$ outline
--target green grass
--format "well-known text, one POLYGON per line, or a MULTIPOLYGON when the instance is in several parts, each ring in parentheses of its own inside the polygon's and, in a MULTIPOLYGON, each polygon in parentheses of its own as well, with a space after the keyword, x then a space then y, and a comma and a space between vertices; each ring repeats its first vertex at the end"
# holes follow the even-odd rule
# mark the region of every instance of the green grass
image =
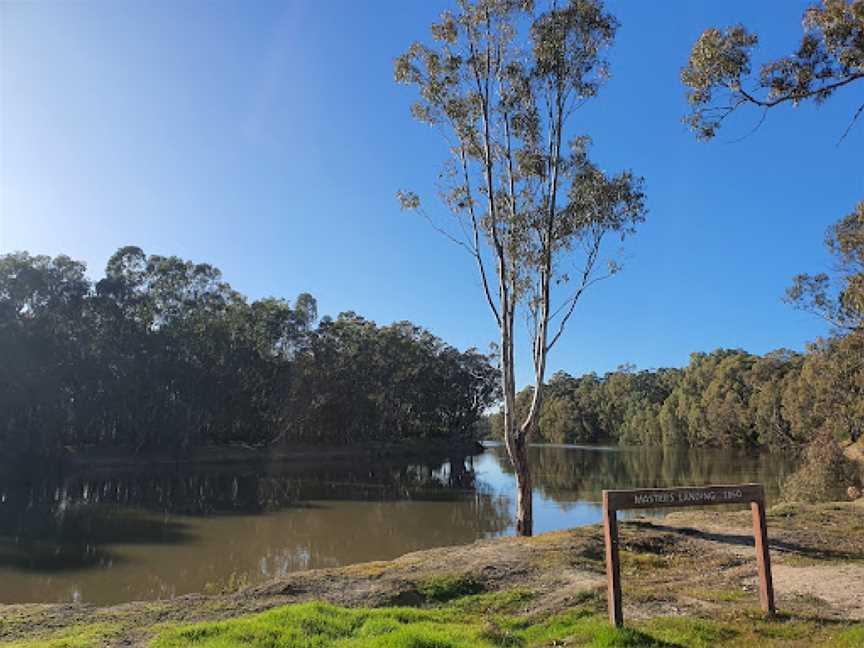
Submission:
POLYGON ((687 591, 688 595, 701 600, 718 603, 735 603, 755 599, 755 595, 741 589, 704 589, 700 588, 687 591))
MULTIPOLYGON (((587 610, 576 610, 533 623, 526 619, 476 613, 472 611, 491 608, 481 595, 460 601, 459 605, 420 609, 416 608, 350 609, 321 603, 311 603, 288 606, 252 616, 220 622, 196 624, 164 631, 151 643, 151 648, 177 648, 184 646, 203 648, 224 648, 246 646, 253 648, 404 648, 490 648, 510 646, 549 646, 568 638, 569 645, 590 648, 665 648, 671 645, 631 628, 616 629, 609 626, 603 616, 587 610)), ((491 607, 512 605, 513 601, 502 601, 499 597, 491 607)))
POLYGON ((497 645, 484 639, 484 628, 479 624, 462 621, 459 614, 438 609, 396 608, 372 609, 349 609, 321 603, 308 603, 280 608, 260 614, 224 622, 196 624, 163 632, 153 643, 153 648, 168 648, 183 646, 195 646, 211 648, 226 648, 230 646, 244 646, 266 648, 316 648, 321 647, 432 648, 486 646, 497 645))
POLYGON ((449 603, 448 607, 455 612, 466 614, 481 615, 488 616, 494 614, 517 614, 531 601, 536 597, 536 593, 530 590, 521 588, 516 588, 511 590, 487 593, 478 595, 471 595, 462 597, 449 603))
MULTIPOLYGON (((848 624, 779 617, 768 621, 756 612, 731 612, 714 619, 686 617, 659 617, 633 623, 631 627, 613 628, 607 622, 603 607, 596 597, 588 596, 574 600, 570 611, 549 615, 527 613, 538 594, 525 589, 460 596, 445 603, 417 608, 348 608, 317 602, 290 605, 229 620, 182 625, 163 624, 150 630, 155 634, 149 648, 475 648, 534 647, 564 645, 575 648, 782 648, 864 648, 864 624, 848 624)), ((117 626, 94 624, 78 626, 39 640, 6 645, 18 648, 100 648, 120 633, 117 626)), ((439 581, 433 591, 453 594, 455 584, 439 581)))
POLYGON ((535 595, 525 591, 466 596, 436 607, 410 608, 349 609, 321 603, 310 603, 283 607, 259 614, 221 622, 203 623, 165 630, 151 643, 151 648, 230 648, 244 646, 255 648, 315 648, 329 646, 336 648, 475 648, 551 646, 565 641, 567 646, 587 648, 682 648, 815 646, 851 648, 864 646, 864 625, 834 625, 782 618, 767 621, 754 613, 743 613, 715 620, 686 617, 661 617, 620 629, 611 627, 592 601, 566 612, 543 618, 515 616, 535 595))
POLYGON ((576 646, 594 648, 673 648, 670 644, 632 628, 615 628, 610 626, 605 615, 578 610, 554 616, 542 624, 528 626, 519 638, 523 641, 512 645, 523 646, 553 646, 566 637, 569 646, 576 646))
POLYGON ((481 583, 472 577, 464 575, 442 575, 428 578, 417 583, 417 591, 429 602, 445 602, 465 596, 479 594, 484 590, 481 583))
POLYGON ((690 648, 710 648, 723 645, 739 637, 739 632, 726 624, 722 624, 706 620, 681 617, 665 617, 652 620, 646 624, 646 629, 651 635, 676 646, 686 646, 690 648))
POLYGON ((627 571, 652 571, 665 568, 669 566, 668 559, 663 556, 651 553, 620 550, 621 569, 627 571))
POLYGON ((77 626, 72 626, 46 639, 34 640, 28 640, 17 642, 0 644, 5 648, 92 648, 104 646, 107 641, 119 634, 120 630, 119 626, 106 624, 84 624, 77 626))
POLYGON ((728 616, 721 620, 696 619, 691 617, 662 617, 649 620, 640 626, 647 635, 666 641, 670 645, 688 648, 710 648, 717 647, 742 648, 754 646, 769 648, 780 648, 790 646, 805 648, 816 646, 823 648, 864 648, 864 624, 847 625, 791 619, 781 615, 773 619, 766 619, 756 612, 744 612, 728 616))
POLYGON ((864 644, 864 624, 859 624, 842 631, 831 637, 824 642, 823 648, 861 648, 864 644))

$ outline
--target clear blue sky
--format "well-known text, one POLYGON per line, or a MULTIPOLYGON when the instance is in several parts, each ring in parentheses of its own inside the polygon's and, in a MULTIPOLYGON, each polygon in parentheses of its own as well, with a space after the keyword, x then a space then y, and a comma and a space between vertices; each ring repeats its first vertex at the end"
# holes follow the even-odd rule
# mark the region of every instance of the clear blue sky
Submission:
MULTIPOLYGON (((391 61, 415 39, 427 37, 429 24, 449 2, 205 2, 156 1, 0 3, 0 252, 64 253, 87 262, 91 276, 100 276, 109 255, 121 245, 136 244, 149 253, 173 254, 218 265, 231 285, 253 297, 312 292, 323 314, 352 309, 382 323, 409 318, 459 346, 486 346, 496 335, 468 257, 415 218, 399 212, 393 193, 409 187, 432 199, 434 176, 445 153, 436 134, 409 118, 410 89, 393 84, 391 61)), ((628 166, 646 178, 650 212, 648 222, 630 242, 624 273, 593 288, 551 360, 551 369, 603 372, 629 361, 643 368, 685 364, 691 351, 738 346, 760 354, 779 347, 799 348, 825 330, 820 322, 780 302, 791 275, 830 267, 822 245, 825 229, 864 198, 864 123, 838 148, 836 144, 864 89, 852 86, 823 106, 774 110, 757 134, 737 144, 727 142, 747 132, 757 117, 753 112, 730 124, 712 144, 697 143, 679 121, 686 108, 677 75, 695 39, 704 27, 742 22, 762 35, 758 57, 788 53, 800 37, 803 2, 614 2, 607 5, 623 24, 611 55, 613 78, 595 101, 577 113, 577 129, 594 137, 594 156, 611 171, 628 166)))

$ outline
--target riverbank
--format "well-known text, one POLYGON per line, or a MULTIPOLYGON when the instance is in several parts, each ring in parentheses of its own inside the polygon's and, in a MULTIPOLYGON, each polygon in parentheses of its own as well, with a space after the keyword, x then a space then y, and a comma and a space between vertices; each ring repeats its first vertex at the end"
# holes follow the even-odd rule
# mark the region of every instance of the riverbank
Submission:
MULTIPOLYGON (((53 458, 39 459, 43 464, 63 466, 71 468, 116 468, 192 464, 204 466, 262 462, 267 463, 293 463, 315 461, 323 462, 354 461, 359 458, 376 460, 389 459, 447 460, 452 457, 462 458, 483 453, 483 444, 473 439, 458 438, 402 441, 396 442, 371 442, 362 444, 333 446, 308 444, 284 444, 258 447, 240 444, 203 446, 174 451, 161 449, 136 452, 132 447, 66 447, 61 455, 53 458)), ((32 461, 21 459, 15 463, 29 465, 32 461)), ((15 465, 8 465, 8 470, 14 469, 15 465)))
MULTIPOLYGON (((395 442, 370 442, 358 445, 341 445, 287 444, 258 447, 240 444, 202 446, 176 451, 158 450, 137 452, 129 447, 65 447, 61 456, 49 460, 75 468, 120 468, 132 466, 184 464, 210 465, 258 462, 298 462, 311 460, 324 461, 354 460, 358 457, 373 459, 403 459, 408 458, 443 459, 481 454, 489 444, 504 445, 500 439, 492 438, 483 440, 457 438, 453 439, 419 439, 395 442)), ((844 452, 848 457, 864 466, 864 438, 855 443, 844 445, 844 452)), ((545 447, 619 449, 616 445, 577 445, 541 444, 545 447)), ((651 449, 658 449, 662 447, 647 446, 651 449)))
POLYGON ((764 620, 759 612, 749 512, 679 511, 661 519, 636 519, 621 523, 622 567, 626 631, 613 631, 605 625, 605 584, 601 528, 596 525, 529 538, 503 538, 408 554, 396 560, 301 572, 240 591, 103 607, 74 604, 0 606, 0 642, 22 648, 112 646, 248 645, 289 646, 317 638, 311 645, 380 646, 500 646, 561 645, 682 646, 864 646, 864 502, 819 505, 782 505, 770 509, 768 520, 778 611, 776 620, 764 620))

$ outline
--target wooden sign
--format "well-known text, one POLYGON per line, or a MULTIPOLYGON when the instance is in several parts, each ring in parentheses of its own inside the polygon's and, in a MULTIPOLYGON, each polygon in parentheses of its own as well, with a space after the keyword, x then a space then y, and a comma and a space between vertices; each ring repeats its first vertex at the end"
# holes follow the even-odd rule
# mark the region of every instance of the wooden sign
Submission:
POLYGON ((617 521, 617 510, 750 503, 751 507, 758 567, 761 607, 766 614, 773 615, 775 611, 772 579, 765 517, 764 490, 762 484, 739 484, 733 485, 657 489, 603 490, 603 516, 607 579, 608 583, 607 590, 610 623, 619 626, 623 624, 617 521))

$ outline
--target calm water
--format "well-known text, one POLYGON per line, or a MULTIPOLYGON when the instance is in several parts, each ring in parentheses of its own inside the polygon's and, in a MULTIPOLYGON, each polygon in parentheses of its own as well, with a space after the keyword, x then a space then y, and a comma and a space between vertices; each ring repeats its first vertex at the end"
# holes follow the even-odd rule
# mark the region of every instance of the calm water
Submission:
MULTIPOLYGON (((167 597, 222 586, 231 581, 251 583, 299 570, 396 557, 409 551, 513 533, 513 480, 503 448, 497 446, 474 458, 457 457, 431 464, 346 461, 299 467, 293 464, 160 468, 12 477, 0 475, 0 602, 86 601, 100 604, 167 597)), ((649 487, 749 481, 765 482, 770 500, 776 496, 779 484, 792 468, 790 459, 777 455, 748 456, 731 451, 540 446, 530 449, 535 473, 535 529, 542 532, 600 521, 599 494, 603 488, 649 487)))

